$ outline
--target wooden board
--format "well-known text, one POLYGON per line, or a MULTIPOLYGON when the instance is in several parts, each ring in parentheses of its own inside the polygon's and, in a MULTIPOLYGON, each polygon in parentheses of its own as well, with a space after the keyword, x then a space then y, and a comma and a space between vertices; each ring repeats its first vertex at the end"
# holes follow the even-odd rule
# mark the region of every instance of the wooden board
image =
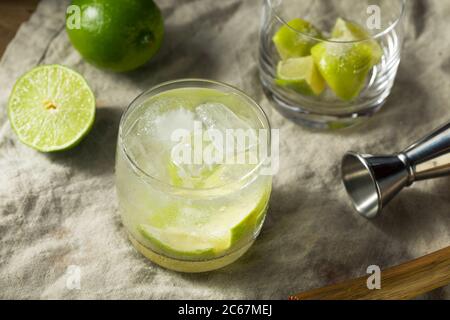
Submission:
POLYGON ((39 1, 40 0, 1 0, 0 3, 0 56, 2 56, 8 44, 13 38, 21 24, 28 19, 35 9, 39 1))
POLYGON ((428 255, 406 263, 383 271, 381 275, 381 288, 378 290, 369 290, 366 283, 367 276, 333 285, 323 288, 317 289, 299 294, 290 297, 291 300, 346 300, 363 299, 361 300, 376 299, 394 300, 401 299, 411 299, 440 287, 447 286, 450 282, 450 247, 441 250, 428 255))

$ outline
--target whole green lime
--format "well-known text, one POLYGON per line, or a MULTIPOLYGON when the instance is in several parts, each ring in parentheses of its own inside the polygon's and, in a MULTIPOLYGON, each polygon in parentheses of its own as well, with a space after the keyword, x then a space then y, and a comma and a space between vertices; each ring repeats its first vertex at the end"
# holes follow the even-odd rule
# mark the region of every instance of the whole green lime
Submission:
POLYGON ((72 6, 68 9, 66 19, 66 28, 70 41, 86 61, 102 69, 118 72, 130 71, 139 67, 147 62, 154 56, 161 46, 164 33, 164 25, 161 12, 156 4, 151 0, 72 0, 72 6))

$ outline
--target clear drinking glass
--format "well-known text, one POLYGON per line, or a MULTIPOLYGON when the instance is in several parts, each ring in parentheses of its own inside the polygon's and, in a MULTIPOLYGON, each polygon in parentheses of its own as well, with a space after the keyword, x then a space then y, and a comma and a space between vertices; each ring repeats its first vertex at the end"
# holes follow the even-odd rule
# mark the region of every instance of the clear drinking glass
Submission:
POLYGON ((150 260, 166 268, 183 272, 202 272, 220 268, 236 260, 249 249, 259 233, 264 220, 271 191, 272 177, 262 173, 264 163, 270 155, 270 128, 268 120, 262 109, 250 98, 242 92, 228 85, 207 80, 192 80, 188 79, 164 83, 144 93, 133 101, 124 114, 120 124, 116 161, 116 185, 122 221, 135 248, 150 260), (240 162, 200 162, 187 163, 174 161, 175 147, 181 145, 174 142, 175 133, 188 133, 188 139, 180 138, 182 150, 193 151, 193 157, 197 156, 195 143, 199 143, 196 138, 201 137, 201 153, 209 147, 219 148, 206 139, 211 128, 230 137, 231 130, 244 129, 252 132, 265 131, 268 139, 259 139, 248 149, 240 149, 247 156, 256 149, 269 151, 263 156, 240 162))
POLYGON ((287 117, 307 126, 319 128, 340 128, 349 126, 372 115, 379 110, 389 96, 397 73, 404 36, 404 27, 403 18, 405 7, 405 0, 265 0, 260 35, 260 77, 266 93, 278 111, 287 117))

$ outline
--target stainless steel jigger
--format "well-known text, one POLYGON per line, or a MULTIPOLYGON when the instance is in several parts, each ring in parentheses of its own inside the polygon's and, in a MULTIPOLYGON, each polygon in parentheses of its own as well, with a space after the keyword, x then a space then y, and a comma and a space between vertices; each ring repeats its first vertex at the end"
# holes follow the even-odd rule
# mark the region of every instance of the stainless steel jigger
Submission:
POLYGON ((430 179, 450 175, 450 122, 411 146, 404 151, 394 155, 367 155, 350 152, 344 156, 342 164, 342 176, 344 184, 356 210, 362 215, 368 218, 375 218, 382 210, 403 188, 411 185, 416 181, 430 179))

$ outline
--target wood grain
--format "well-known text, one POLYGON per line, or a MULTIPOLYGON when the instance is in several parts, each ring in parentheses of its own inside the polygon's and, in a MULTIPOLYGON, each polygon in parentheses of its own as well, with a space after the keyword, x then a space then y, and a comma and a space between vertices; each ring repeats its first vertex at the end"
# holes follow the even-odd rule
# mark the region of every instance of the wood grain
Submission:
POLYGON ((21 24, 28 19, 35 9, 39 1, 40 0, 1 0, 0 3, 0 56, 2 56, 9 42, 12 40, 21 24))
POLYGON ((369 275, 334 285, 306 292, 292 296, 289 300, 375 300, 379 299, 390 300, 405 300, 414 298, 438 288, 446 286, 450 283, 450 246, 444 249, 412 261, 394 267, 381 272, 381 290, 368 290, 366 282, 369 275))

